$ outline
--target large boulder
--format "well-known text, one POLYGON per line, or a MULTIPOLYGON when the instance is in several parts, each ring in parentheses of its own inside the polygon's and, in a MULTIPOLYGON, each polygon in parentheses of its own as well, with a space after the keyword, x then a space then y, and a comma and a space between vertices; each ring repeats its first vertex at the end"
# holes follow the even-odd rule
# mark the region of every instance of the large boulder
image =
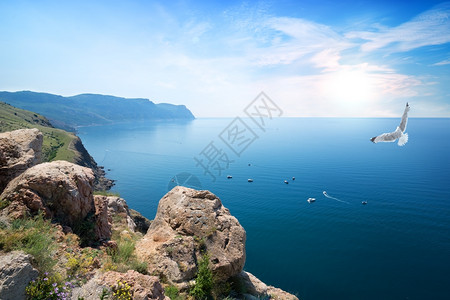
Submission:
POLYGON ((136 246, 137 256, 149 263, 149 268, 163 275, 170 281, 181 288, 185 288, 190 280, 194 279, 197 271, 197 262, 203 253, 209 253, 211 269, 219 281, 225 281, 231 277, 238 274, 242 271, 245 261, 245 247, 246 235, 245 231, 236 218, 231 215, 228 209, 223 206, 219 198, 209 191, 200 191, 178 186, 173 189, 160 200, 156 216, 144 238, 136 246))
POLYGON ((43 134, 37 129, 21 129, 10 132, 0 133, 0 193, 2 192, 8 183, 10 181, 21 174, 27 169, 40 163, 42 158, 42 152, 43 134))
POLYGON ((123 284, 128 284, 134 300, 171 300, 164 295, 164 290, 160 282, 158 277, 141 274, 133 270, 130 270, 125 273, 121 273, 113 271, 109 271, 105 273, 98 273, 91 279, 81 286, 76 288, 72 291, 72 300, 76 300, 81 298, 87 300, 96 300, 100 299, 104 288, 110 295, 114 293, 113 288, 117 286, 119 281, 123 284))
POLYGON ((83 219, 90 213, 95 214, 93 195, 93 186, 94 176, 91 169, 83 167, 64 161, 55 161, 48 163, 43 163, 30 168, 10 182, 6 188, 0 196, 3 201, 11 203, 5 209, 10 217, 16 218, 26 215, 32 214, 42 211, 46 216, 64 225, 72 226, 83 219))
POLYGON ((30 264, 31 256, 20 251, 15 251, 0 256, 0 299, 5 300, 18 300, 25 299, 25 289, 29 282, 36 279, 38 276, 38 271, 30 264))
POLYGON ((118 281, 128 284, 130 286, 130 290, 133 294, 133 299, 138 300, 148 300, 152 299, 163 300, 171 300, 164 295, 164 290, 160 282, 158 277, 154 276, 144 275, 137 272, 133 270, 130 270, 125 273, 120 273, 113 271, 109 271, 101 276, 100 281, 102 284, 111 287, 117 285, 118 281))

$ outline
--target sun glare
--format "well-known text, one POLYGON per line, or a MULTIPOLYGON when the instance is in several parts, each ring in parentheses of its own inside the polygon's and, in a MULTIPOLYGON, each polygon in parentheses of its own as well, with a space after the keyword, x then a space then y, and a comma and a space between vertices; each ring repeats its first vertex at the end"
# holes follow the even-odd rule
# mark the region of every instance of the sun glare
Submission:
POLYGON ((325 89, 327 98, 340 106, 350 112, 365 105, 374 98, 375 94, 373 88, 373 84, 371 81, 370 75, 363 70, 341 70, 329 75, 325 89))

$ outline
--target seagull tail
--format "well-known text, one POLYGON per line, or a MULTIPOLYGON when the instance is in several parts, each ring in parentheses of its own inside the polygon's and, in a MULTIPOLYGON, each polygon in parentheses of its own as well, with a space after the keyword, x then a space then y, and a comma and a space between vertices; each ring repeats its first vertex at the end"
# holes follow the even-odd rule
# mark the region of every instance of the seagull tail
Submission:
POLYGON ((377 138, 375 137, 374 137, 370 139, 373 143, 376 143, 375 139, 377 138))
POLYGON ((408 141, 408 134, 406 133, 402 133, 402 134, 398 141, 398 145, 400 146, 404 146, 408 141))

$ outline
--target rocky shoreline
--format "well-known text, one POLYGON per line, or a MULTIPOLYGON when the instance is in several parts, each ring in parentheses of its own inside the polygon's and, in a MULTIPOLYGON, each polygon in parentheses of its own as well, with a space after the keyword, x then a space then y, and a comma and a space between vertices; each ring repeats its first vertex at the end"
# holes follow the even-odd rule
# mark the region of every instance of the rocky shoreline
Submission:
MULTIPOLYGON (((37 282, 58 278, 67 280, 65 286, 56 279, 52 287, 65 287, 66 295, 58 299, 99 299, 104 295, 126 294, 127 299, 198 299, 198 294, 192 291, 202 289, 213 299, 299 299, 294 295, 265 284, 251 274, 243 270, 246 256, 245 250, 246 232, 217 196, 208 191, 199 191, 179 186, 175 187, 160 200, 155 218, 151 221, 129 208, 125 200, 116 196, 94 195, 96 177, 91 166, 97 166, 88 153, 81 151, 80 160, 88 163, 90 168, 63 161, 40 163, 42 135, 37 129, 24 129, 0 135, 0 167, 3 182, 7 184, 0 192, 0 299, 26 299, 25 288, 37 282), (35 250, 26 246, 27 240, 18 243, 25 233, 33 230, 33 226, 20 227, 16 220, 35 222, 34 227, 42 226, 48 229, 35 231, 49 241, 46 249, 35 250), (214 284, 208 289, 202 286, 202 272, 209 272, 214 284), (206 258, 207 270, 200 271, 206 258), (44 220, 39 221, 40 214, 44 220), (43 264, 49 261, 53 264, 43 264)), ((80 141, 74 144, 74 148, 83 146, 80 141)))
POLYGON ((95 178, 94 183, 94 189, 97 191, 107 191, 111 189, 114 184, 114 180, 108 179, 104 170, 103 166, 98 166, 94 159, 88 152, 85 148, 80 138, 76 137, 69 146, 69 149, 73 150, 76 154, 73 162, 81 166, 87 167, 93 170, 95 178))

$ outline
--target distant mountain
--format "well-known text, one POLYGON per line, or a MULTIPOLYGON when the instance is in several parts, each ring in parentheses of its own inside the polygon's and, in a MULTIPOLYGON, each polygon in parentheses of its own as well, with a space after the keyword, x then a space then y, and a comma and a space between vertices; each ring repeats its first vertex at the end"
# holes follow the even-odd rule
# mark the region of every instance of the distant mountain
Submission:
POLYGON ((19 92, 0 92, 0 100, 19 108, 29 110, 41 114, 50 120, 54 126, 65 129, 72 129, 78 126, 107 124, 124 121, 139 120, 152 120, 185 119, 190 120, 195 118, 191 112, 183 105, 175 105, 164 103, 156 104, 148 99, 138 98, 123 98, 119 97, 95 94, 82 94, 70 97, 65 97, 52 94, 27 91, 21 91, 19 92))

